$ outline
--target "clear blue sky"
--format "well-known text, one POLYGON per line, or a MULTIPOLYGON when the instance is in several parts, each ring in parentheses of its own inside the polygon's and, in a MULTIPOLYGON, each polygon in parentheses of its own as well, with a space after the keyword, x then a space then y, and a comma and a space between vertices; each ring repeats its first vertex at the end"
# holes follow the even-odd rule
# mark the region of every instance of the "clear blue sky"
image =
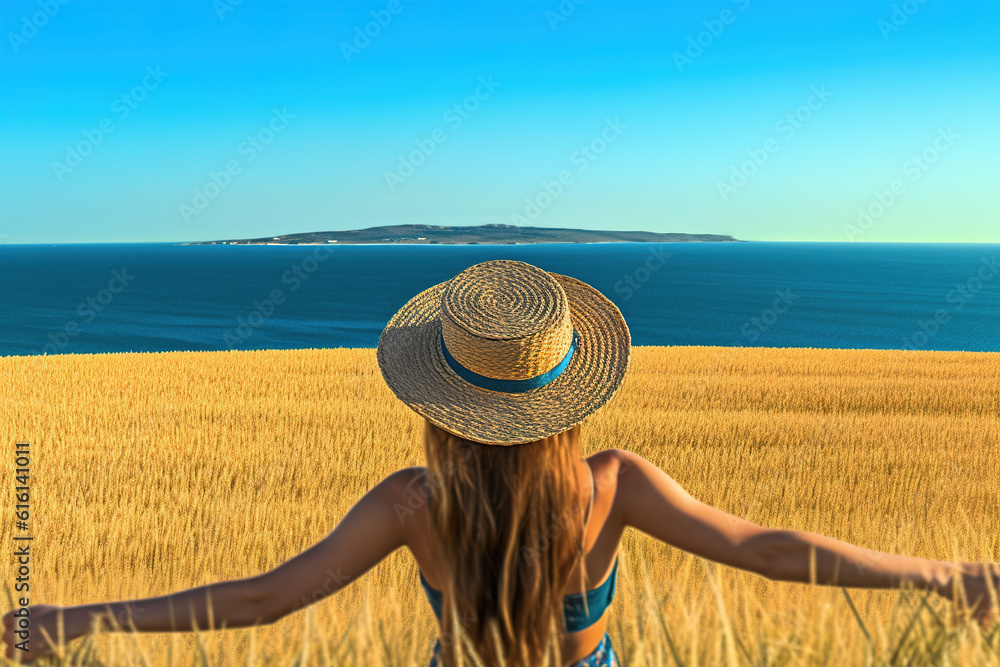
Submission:
POLYGON ((445 224, 524 223, 541 226, 719 233, 752 240, 1000 242, 1000 189, 996 186, 1000 128, 1000 2, 971 0, 799 1, 730 0, 671 2, 581 1, 510 2, 189 0, 132 2, 3 0, 0 11, 0 243, 208 240, 408 223, 445 224))

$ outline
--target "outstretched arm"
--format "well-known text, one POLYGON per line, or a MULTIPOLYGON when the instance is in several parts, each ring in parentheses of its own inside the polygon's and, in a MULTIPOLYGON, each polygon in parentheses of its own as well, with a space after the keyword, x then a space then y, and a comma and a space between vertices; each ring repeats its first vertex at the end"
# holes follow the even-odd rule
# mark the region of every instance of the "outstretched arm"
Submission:
POLYGON ((407 528, 412 524, 400 520, 397 509, 406 502, 406 486, 413 480, 417 469, 406 468, 389 475, 360 499, 327 537, 309 549, 258 578, 262 593, 261 610, 267 623, 273 622, 295 611, 322 599, 346 586, 375 566, 398 548, 407 544, 407 528))
POLYGON ((210 584, 163 596, 135 600, 64 607, 38 617, 31 625, 33 646, 43 646, 42 627, 55 639, 57 625, 56 614, 63 614, 66 641, 87 634, 95 618, 113 630, 112 618, 126 632, 132 627, 141 632, 191 631, 194 624, 200 629, 213 628, 229 628, 271 623, 292 612, 332 594, 362 575, 404 543, 404 524, 397 518, 394 508, 403 496, 404 487, 413 474, 413 469, 405 469, 388 476, 361 498, 328 536, 307 550, 268 572, 256 576, 210 584))
MULTIPOLYGON (((1000 571, 995 565, 980 563, 951 563, 869 550, 819 534, 804 531, 769 529, 709 506, 690 496, 666 473, 640 456, 624 450, 615 450, 623 470, 619 484, 623 523, 632 526, 670 545, 723 564, 754 572, 773 580, 859 588, 895 588, 907 581, 921 589, 930 589, 951 599, 958 578, 966 590, 985 591, 983 578, 989 571, 995 579, 1000 571), (811 558, 816 564, 811 574, 811 558)), ((977 595, 968 595, 968 601, 974 601, 977 595)))
POLYGON ((804 531, 776 531, 760 539, 760 546, 771 563, 766 576, 773 580, 859 588, 898 588, 907 583, 918 589, 933 591, 956 604, 953 620, 957 623, 961 617, 959 612, 968 609, 981 624, 986 625, 992 614, 991 586, 994 592, 1000 591, 1000 564, 984 562, 949 562, 869 550, 820 534, 804 531), (962 596, 957 595, 960 586, 963 592, 962 596))
POLYGON ((665 472, 641 456, 626 450, 616 449, 615 454, 619 462, 618 488, 615 501, 623 528, 631 526, 669 545, 716 562, 763 575, 768 567, 768 556, 760 546, 771 530, 701 502, 691 496, 665 472))
POLYGON ((776 530, 760 539, 759 547, 764 550, 769 566, 765 576, 773 580, 806 583, 814 583, 822 585, 880 589, 900 587, 905 582, 910 582, 917 588, 945 594, 950 590, 954 574, 963 572, 961 564, 870 550, 817 533, 797 530, 776 530), (811 573, 811 559, 815 559, 815 572, 811 573))

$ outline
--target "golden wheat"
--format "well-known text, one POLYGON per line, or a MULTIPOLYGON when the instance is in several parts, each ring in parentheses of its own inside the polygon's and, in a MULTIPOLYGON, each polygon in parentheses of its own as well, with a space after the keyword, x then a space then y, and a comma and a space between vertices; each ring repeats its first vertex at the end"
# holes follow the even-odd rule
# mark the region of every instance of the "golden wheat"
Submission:
MULTIPOLYGON (((314 350, 0 357, 0 441, 4 447, 5 508, 12 497, 14 442, 30 442, 32 454, 33 603, 77 604, 156 596, 220 580, 246 577, 271 569, 323 538, 361 495, 394 469, 422 464, 421 419, 396 400, 381 380, 373 350, 314 350)), ((947 560, 1000 561, 1000 353, 685 347, 636 347, 626 383, 612 401, 582 427, 584 454, 615 447, 633 450, 655 463, 703 501, 766 526, 816 531, 872 549, 947 560)), ((608 632, 625 665, 767 665, 888 664, 899 643, 896 664, 1000 664, 1000 632, 983 638, 975 626, 941 630, 942 604, 933 595, 919 616, 920 596, 888 591, 831 588, 777 582, 705 561, 628 530, 608 632)), ((226 664, 427 665, 437 625, 419 586, 415 562, 401 549, 346 589, 270 626, 203 633, 103 634, 91 640, 89 661, 110 664, 226 664)), ((11 513, 5 509, 0 542, 13 544, 11 513)), ((8 564, 3 582, 14 580, 8 564)))

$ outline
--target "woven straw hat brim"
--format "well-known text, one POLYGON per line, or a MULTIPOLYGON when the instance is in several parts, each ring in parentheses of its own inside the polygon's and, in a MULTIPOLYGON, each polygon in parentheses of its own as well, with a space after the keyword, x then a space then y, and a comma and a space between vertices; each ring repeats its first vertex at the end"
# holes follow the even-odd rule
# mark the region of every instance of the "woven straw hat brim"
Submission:
POLYGON ((570 306, 572 323, 579 335, 578 347, 563 373, 545 386, 522 393, 505 393, 480 388, 459 377, 446 362, 440 347, 441 325, 439 317, 442 293, 448 282, 428 288, 411 299, 393 316, 381 334, 377 350, 377 360, 385 381, 396 396, 423 417, 449 432, 483 444, 506 445, 526 443, 566 430, 581 422, 612 398, 624 379, 631 352, 630 334, 622 314, 610 300, 591 286, 574 278, 549 272, 563 288, 570 306))

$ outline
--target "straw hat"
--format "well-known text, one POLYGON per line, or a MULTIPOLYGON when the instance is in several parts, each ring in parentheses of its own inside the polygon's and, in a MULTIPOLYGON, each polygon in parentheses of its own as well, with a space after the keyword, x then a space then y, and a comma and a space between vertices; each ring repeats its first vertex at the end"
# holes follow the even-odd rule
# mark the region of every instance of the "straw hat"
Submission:
POLYGON ((603 406, 616 392, 624 378, 631 352, 630 334, 622 314, 612 302, 591 286, 574 278, 549 272, 522 261, 496 260, 475 264, 449 280, 424 290, 408 301, 391 319, 380 336, 376 357, 385 381, 396 396, 423 417, 451 433, 483 444, 506 445, 525 443, 567 430, 603 406))

